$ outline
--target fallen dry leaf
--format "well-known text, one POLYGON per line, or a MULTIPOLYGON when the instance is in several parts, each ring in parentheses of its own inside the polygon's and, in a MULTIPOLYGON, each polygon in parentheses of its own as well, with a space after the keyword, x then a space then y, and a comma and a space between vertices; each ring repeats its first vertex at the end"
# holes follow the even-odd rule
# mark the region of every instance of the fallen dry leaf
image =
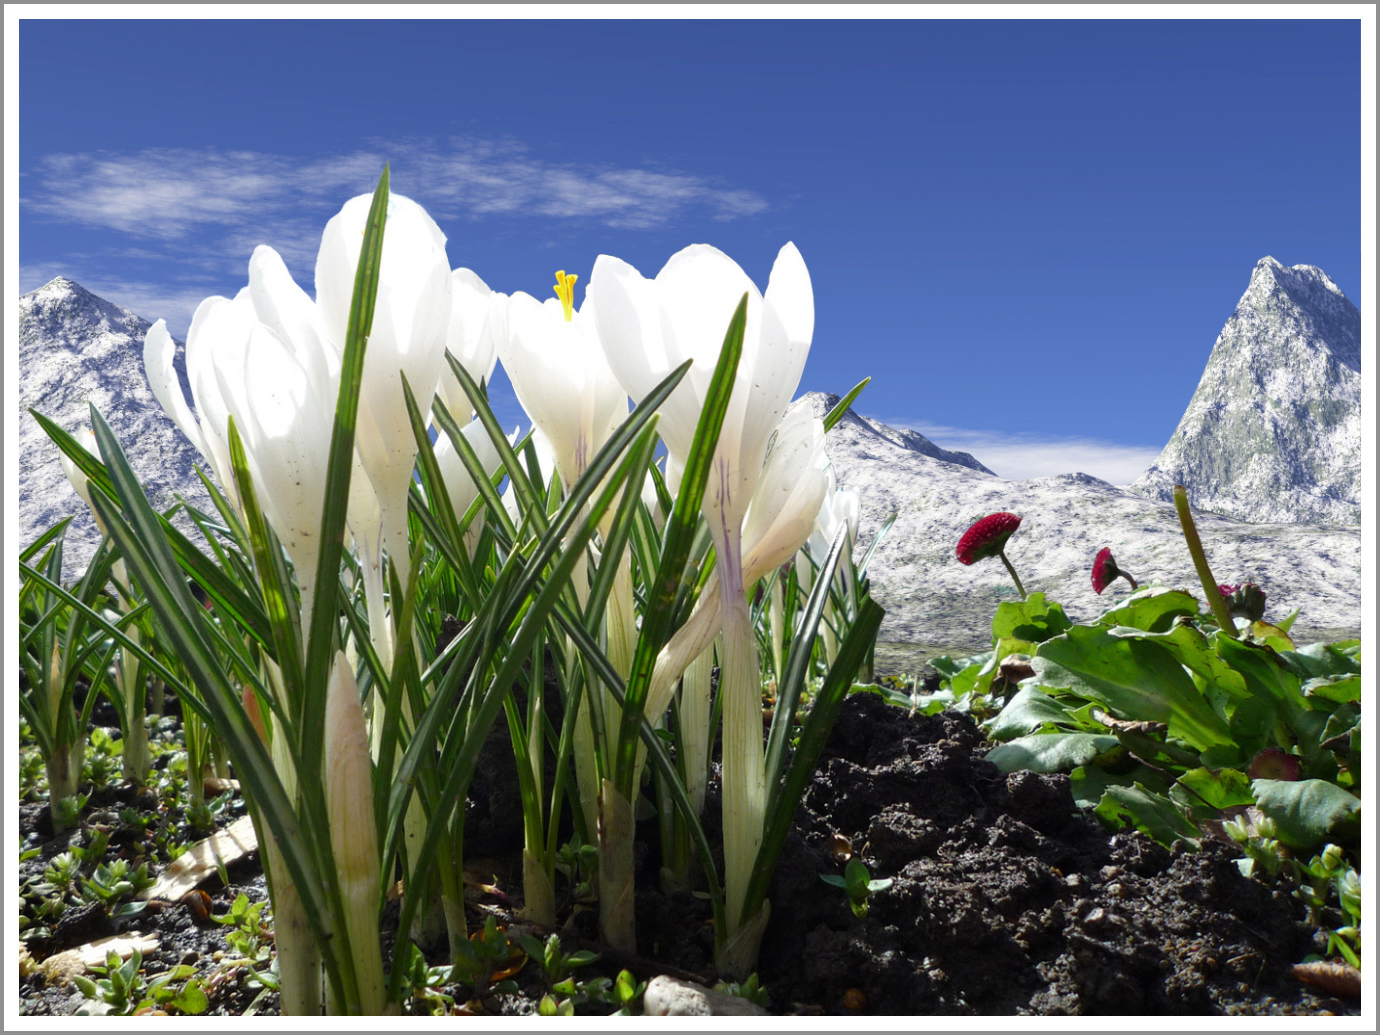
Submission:
POLYGON ((1359 970, 1346 964, 1324 961, 1296 964, 1293 968, 1293 975, 1304 982, 1319 988, 1335 996, 1356 999, 1361 998, 1361 975, 1359 970))
POLYGON ((46 980, 55 985, 70 984, 73 977, 86 973, 92 966, 104 966, 110 952, 114 952, 122 959, 128 959, 136 948, 143 954, 151 953, 159 947, 159 938, 153 935, 145 936, 135 931, 126 934, 108 937, 47 957, 42 966, 46 980))
POLYGON ((250 816, 245 816, 210 837, 196 843, 169 865, 157 883, 140 894, 140 899, 159 899, 176 902, 217 872, 217 857, 224 866, 228 866, 259 848, 250 816))

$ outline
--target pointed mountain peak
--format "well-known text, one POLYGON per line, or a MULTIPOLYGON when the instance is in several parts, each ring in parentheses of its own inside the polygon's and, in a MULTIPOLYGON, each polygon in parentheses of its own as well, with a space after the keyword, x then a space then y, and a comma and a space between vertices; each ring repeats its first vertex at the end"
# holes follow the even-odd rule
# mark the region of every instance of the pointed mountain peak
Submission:
POLYGON ((149 321, 129 310, 95 294, 69 278, 61 276, 20 297, 21 312, 27 320, 37 319, 51 325, 55 329, 60 326, 69 334, 74 333, 77 325, 85 325, 108 332, 127 333, 141 337, 151 325, 149 321))
POLYGON ((1192 505, 1249 522, 1359 523, 1361 510, 1360 312, 1320 268, 1308 265, 1287 267, 1268 255, 1257 263, 1247 288, 1216 341, 1199 384, 1176 431, 1153 465, 1129 489, 1167 502, 1176 483, 1186 485, 1192 505))

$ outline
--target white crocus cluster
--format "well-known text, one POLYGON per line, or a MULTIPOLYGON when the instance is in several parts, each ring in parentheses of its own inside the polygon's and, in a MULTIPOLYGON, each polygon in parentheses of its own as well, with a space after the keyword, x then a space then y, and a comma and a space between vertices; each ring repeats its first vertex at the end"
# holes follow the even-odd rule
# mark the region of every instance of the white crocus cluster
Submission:
MULTIPOLYGON (((691 757, 709 757, 708 650, 720 632, 728 964, 754 957, 768 909, 743 917, 746 889, 762 837, 767 798, 757 650, 744 591, 842 520, 856 530, 856 497, 834 489, 823 452, 824 426, 803 403, 792 404, 810 348, 814 322, 813 292, 806 265, 793 243, 781 248, 764 293, 727 254, 703 244, 677 252, 652 280, 617 258, 599 255, 581 308, 574 305, 574 277, 558 271, 555 299, 494 292, 474 271, 449 268, 443 233, 417 203, 393 194, 388 204, 375 310, 364 361, 348 522, 363 573, 374 645, 387 675, 395 651, 384 601, 385 557, 405 594, 408 587, 408 503, 419 449, 404 401, 404 376, 424 416, 442 401, 487 472, 497 473, 501 458, 445 361, 447 349, 476 381, 488 380, 500 359, 535 430, 544 478, 556 472, 567 493, 629 414, 629 398, 641 400, 687 359, 690 370, 662 406, 657 430, 666 446, 666 481, 676 494, 731 319, 746 295, 746 332, 702 507, 716 553, 716 571, 695 609, 657 658, 646 706, 653 723, 666 712, 683 672, 695 661, 706 700, 685 703, 691 757)), ((185 347, 193 406, 184 398, 173 370, 174 342, 161 320, 146 335, 145 360, 155 397, 202 454, 233 505, 241 507, 230 463, 228 422, 238 429, 261 507, 292 561, 308 628, 341 366, 370 196, 348 201, 325 228, 316 264, 314 300, 294 282, 278 253, 261 245, 250 260, 248 285, 233 298, 209 298, 196 311, 185 347)), ((603 697, 604 731, 590 730, 585 708, 576 735, 581 803, 601 841, 601 914, 607 940, 632 950, 632 807, 607 779, 599 781, 586 750, 596 733, 609 745, 618 737, 617 708, 603 697)), ((605 614, 605 643, 609 661, 626 676, 638 635, 630 559, 620 558, 605 614)), ((330 719, 349 730, 350 756, 329 755, 331 767, 354 772, 350 815, 367 818, 358 767, 368 765, 357 702, 349 701, 347 665, 336 663, 330 719)), ((433 448, 457 518, 479 492, 444 432, 433 448)), ((590 575, 582 562, 573 572, 576 598, 586 603, 590 575)), ((641 488, 656 521, 665 521, 648 479, 641 488)), ((465 546, 473 554, 483 523, 483 514, 467 529, 465 546)), ((378 878, 365 867, 358 882, 362 896, 378 878)), ((541 783, 539 737, 534 754, 535 780, 541 783)), ((606 541, 614 511, 608 510, 600 531, 606 541)), ((690 773, 701 797, 705 773, 690 773)), ((504 504, 517 510, 510 483, 504 504)), ((599 563, 602 540, 589 553, 599 563)))

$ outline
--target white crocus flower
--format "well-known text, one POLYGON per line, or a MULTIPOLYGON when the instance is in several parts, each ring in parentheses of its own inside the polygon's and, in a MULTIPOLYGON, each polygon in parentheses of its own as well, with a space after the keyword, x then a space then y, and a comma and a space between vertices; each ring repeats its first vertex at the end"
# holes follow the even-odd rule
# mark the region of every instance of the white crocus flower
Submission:
MULTIPOLYGON (((483 280, 471 270, 460 268, 452 271, 450 276, 452 300, 446 347, 476 382, 490 382, 498 358, 493 330, 490 325, 490 311, 505 306, 508 296, 491 290, 483 280)), ((458 423, 474 411, 469 400, 448 364, 443 363, 438 391, 446 407, 458 423)))
POLYGON ((567 490, 578 480, 599 448, 610 438, 628 414, 627 396, 604 357, 588 299, 578 312, 573 306, 574 277, 560 271, 556 288, 560 296, 542 302, 523 292, 517 292, 491 312, 490 324, 499 356, 513 384, 515 393, 534 425, 542 431, 555 454, 555 465, 567 490))
MULTIPOLYGON (((89 508, 100 532, 105 535, 108 530, 92 505, 88 478, 77 465, 65 452, 59 451, 59 458, 65 473, 73 488, 89 508)), ((103 460, 99 451, 94 434, 89 427, 82 426, 72 433, 77 442, 92 456, 98 460, 103 460)))
MULTIPOLYGON (((408 576, 407 500, 418 449, 404 401, 400 372, 405 373, 420 407, 428 411, 440 377, 452 313, 451 273, 445 254, 445 237, 420 205, 396 193, 389 199, 373 324, 366 353, 355 445, 378 501, 381 524, 379 541, 365 546, 372 564, 378 564, 378 546, 388 550, 405 593, 408 576)), ((326 225, 316 264, 316 302, 322 327, 339 355, 343 353, 358 261, 372 196, 362 195, 350 200, 326 225)))
POLYGON ((804 262, 792 243, 780 251, 764 295, 734 261, 716 248, 697 244, 675 254, 652 281, 621 260, 601 255, 595 265, 590 287, 605 353, 628 394, 640 399, 684 359, 694 360, 690 371, 662 408, 660 430, 672 457, 683 464, 689 451, 728 326, 745 293, 748 301, 741 360, 713 460, 703 510, 715 543, 723 619, 723 774, 726 888, 729 931, 724 963, 733 971, 754 960, 767 911, 750 918, 740 915, 765 820, 766 798, 758 664, 744 592, 743 522, 762 476, 770 434, 778 427, 796 390, 810 346, 814 319, 812 287, 804 262))
POLYGON ((309 302, 287 275, 280 258, 272 249, 260 245, 250 262, 250 289, 219 308, 224 318, 225 347, 212 357, 222 396, 239 429, 262 510, 291 557, 302 602, 303 631, 308 628, 320 543, 320 533, 339 380, 339 358, 318 333, 309 302))
MULTIPOLYGON (((576 276, 557 271, 555 297, 542 302, 520 291, 490 311, 490 327, 501 359, 524 410, 550 443, 557 473, 568 492, 628 414, 628 397, 605 359, 588 295, 580 311, 573 306, 576 276)), ((631 851, 632 811, 627 801, 599 800, 613 785, 599 782, 594 753, 593 708, 582 706, 576 721, 574 752, 580 801, 588 824, 599 827, 602 845, 606 835, 618 839, 626 826, 628 859, 631 851), (627 815, 626 825, 615 818, 627 815)), ((609 662, 622 674, 630 668, 636 635, 630 563, 626 553, 619 562, 605 612, 609 662)), ((633 949, 631 867, 615 875, 608 872, 609 861, 623 858, 622 851, 601 851, 601 929, 610 943, 627 950, 633 949)), ((586 691, 601 694, 606 738, 622 716, 608 691, 591 682, 586 691)), ((589 589, 583 558, 571 575, 579 605, 586 605, 589 589)), ((606 537, 612 520, 612 511, 605 513, 601 530, 606 537)))
POLYGON ((640 400, 686 358, 695 361, 683 381, 662 407, 659 431, 677 465, 687 457, 728 325, 744 293, 749 297, 746 330, 736 380, 719 440, 704 511, 712 524, 740 524, 761 471, 768 437, 783 417, 797 387, 808 353, 814 318, 812 289, 804 262, 794 244, 787 244, 778 255, 765 296, 730 257, 709 245, 693 245, 674 255, 652 281, 621 260, 602 254, 596 262, 590 288, 602 341, 609 363, 630 396, 640 400))
MULTIPOLYGON (((829 487, 804 550, 815 565, 823 565, 841 528, 847 528, 845 551, 835 575, 836 580, 842 580, 846 592, 853 593, 854 571, 851 558, 860 516, 860 491, 853 487, 838 488, 834 474, 831 467, 826 472, 829 487)), ((837 654, 838 642, 833 623, 834 608, 832 602, 826 602, 821 627, 824 643, 826 663, 831 664, 837 654)), ((802 583, 808 590, 813 579, 810 562, 801 557, 797 559, 802 575, 802 583)))

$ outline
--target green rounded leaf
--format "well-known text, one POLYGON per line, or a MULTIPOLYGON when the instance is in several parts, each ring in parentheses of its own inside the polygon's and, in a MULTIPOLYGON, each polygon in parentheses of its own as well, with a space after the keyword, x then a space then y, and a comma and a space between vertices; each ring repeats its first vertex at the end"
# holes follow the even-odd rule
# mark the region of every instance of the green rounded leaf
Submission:
POLYGON ((183 1013, 194 1015, 203 1013, 209 1005, 207 996, 198 983, 193 981, 188 983, 179 996, 172 1003, 183 1013))
POLYGON ((1098 624, 1109 626, 1125 626, 1156 633, 1168 631, 1172 626, 1174 618, 1181 615, 1192 616, 1199 614, 1199 601, 1195 596, 1183 590, 1160 587, 1154 587, 1136 592, 1120 605, 1103 613, 1098 619, 1098 624))
POLYGON ((1339 704, 1346 704, 1360 701, 1361 689, 1361 676, 1356 674, 1319 677, 1307 680, 1303 685, 1302 689, 1305 696, 1318 698, 1339 704))
POLYGON ((1324 780, 1281 781, 1258 779, 1252 782, 1257 808, 1275 823, 1280 841, 1294 848, 1305 849, 1329 840, 1352 845, 1359 839, 1361 800, 1344 789, 1324 780))
POLYGON ((1215 771, 1202 767, 1189 771, 1180 776, 1176 787, 1171 790, 1171 797, 1182 805, 1201 807, 1205 805, 1211 808, 1221 810, 1236 806, 1254 804, 1255 800, 1250 781, 1246 774, 1234 769, 1226 768, 1215 771))
POLYGON ((1046 724, 1076 724, 1066 707, 1036 687, 1026 686, 994 717, 986 725, 986 731, 993 740, 1006 741, 1035 732, 1046 724))
POLYGON ((1005 774, 1026 769, 1040 774, 1065 771, 1091 763, 1099 756, 1118 747, 1119 743, 1116 737, 1108 735, 1069 733, 1065 734, 1040 734, 1024 737, 993 747, 985 757, 1005 774))
POLYGON ((1170 799, 1137 783, 1130 787, 1110 786, 1094 812, 1111 826, 1118 827, 1128 820, 1139 831, 1167 846, 1181 839, 1196 844, 1198 831, 1170 799))
POLYGON ((1217 744, 1231 744, 1227 723, 1214 711, 1176 657, 1168 650, 1134 630, 1129 637, 1103 627, 1074 626, 1063 635, 1041 644, 1038 652, 1081 678, 1091 695, 1119 717, 1130 720, 1168 722, 1171 734, 1199 751, 1217 744))
POLYGON ((1030 594, 1026 600, 1021 602, 1009 601, 999 604, 992 622, 992 632, 995 639, 1015 638, 1036 643, 1045 641, 1071 628, 1073 624, 1067 617, 1059 603, 1046 603, 1044 593, 1037 592, 1030 594))

